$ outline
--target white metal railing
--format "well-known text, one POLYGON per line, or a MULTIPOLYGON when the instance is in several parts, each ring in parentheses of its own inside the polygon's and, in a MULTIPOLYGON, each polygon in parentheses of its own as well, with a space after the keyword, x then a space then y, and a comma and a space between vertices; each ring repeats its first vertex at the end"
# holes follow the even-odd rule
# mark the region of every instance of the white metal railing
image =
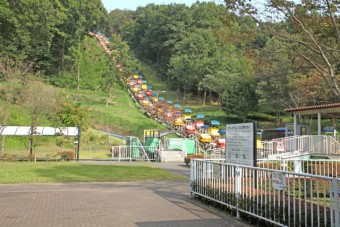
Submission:
POLYGON ((129 161, 138 160, 153 161, 158 160, 159 157, 158 148, 153 146, 152 147, 144 146, 112 146, 111 149, 111 154, 112 152, 111 158, 112 160, 121 161, 129 161))
POLYGON ((164 146, 161 140, 159 140, 159 143, 157 149, 156 147, 155 155, 156 155, 154 159, 156 161, 157 161, 161 162, 163 157, 164 146))
POLYGON ((339 178, 334 178, 322 176, 269 169, 234 165, 203 160, 192 160, 190 174, 190 191, 192 196, 210 200, 235 210, 238 217, 244 214, 250 215, 256 218, 281 226, 340 226, 339 215, 339 178))
POLYGON ((286 137, 269 141, 263 141, 257 149, 257 159, 289 159, 303 156, 311 154, 332 155, 340 155, 340 143, 330 136, 313 136, 309 135, 307 136, 300 136, 286 137))
POLYGON ((214 149, 209 149, 205 151, 203 149, 204 159, 225 159, 225 149, 223 148, 212 148, 214 149))
POLYGON ((340 160, 320 159, 311 159, 307 160, 299 159, 294 159, 292 160, 257 160, 257 167, 278 170, 300 173, 312 174, 321 176, 334 177, 340 178, 340 160))

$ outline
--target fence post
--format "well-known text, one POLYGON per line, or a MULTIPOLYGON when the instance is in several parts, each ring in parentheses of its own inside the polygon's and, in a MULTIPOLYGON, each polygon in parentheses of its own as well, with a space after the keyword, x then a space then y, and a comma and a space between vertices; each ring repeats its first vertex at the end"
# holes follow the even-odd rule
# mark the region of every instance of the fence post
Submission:
POLYGON ((339 207, 339 192, 338 181, 340 181, 336 178, 333 178, 333 192, 334 208, 334 226, 340 226, 339 207))
POLYGON ((120 145, 118 148, 118 160, 120 163, 121 156, 121 152, 122 148, 120 145))
POLYGON ((242 167, 236 166, 235 170, 236 184, 236 218, 240 218, 239 205, 239 200, 241 192, 241 168, 242 167))
POLYGON ((196 183, 197 185, 197 182, 193 182, 197 179, 195 174, 196 172, 196 161, 192 160, 190 162, 190 196, 192 199, 194 195, 193 190, 193 185, 191 184, 196 183))

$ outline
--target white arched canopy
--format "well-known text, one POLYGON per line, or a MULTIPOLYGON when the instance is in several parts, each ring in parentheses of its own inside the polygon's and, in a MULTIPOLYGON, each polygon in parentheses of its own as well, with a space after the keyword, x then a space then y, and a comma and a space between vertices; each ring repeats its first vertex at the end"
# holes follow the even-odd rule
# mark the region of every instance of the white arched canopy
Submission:
POLYGON ((77 127, 59 127, 61 128, 53 127, 41 127, 21 126, 0 126, 0 136, 27 136, 31 135, 44 136, 62 136, 60 135, 66 136, 75 137, 79 136, 79 128, 77 127), (33 129, 33 134, 32 132, 33 129))
POLYGON ((80 141, 80 137, 81 133, 80 127, 45 127, 19 126, 0 126, 0 136, 6 137, 7 136, 61 136, 72 137, 76 137, 77 150, 76 153, 77 160, 79 160, 80 141))

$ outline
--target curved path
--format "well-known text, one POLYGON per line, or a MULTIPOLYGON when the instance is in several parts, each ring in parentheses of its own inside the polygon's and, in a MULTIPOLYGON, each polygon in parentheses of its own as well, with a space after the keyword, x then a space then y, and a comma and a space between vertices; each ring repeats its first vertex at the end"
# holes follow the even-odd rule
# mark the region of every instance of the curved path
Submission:
MULTIPOLYGON (((222 213, 214 211, 194 200, 189 198, 189 178, 188 181, 157 181, 135 182, 97 183, 76 183, 54 184, 30 184, 0 185, 0 226, 32 226, 36 227, 43 226, 128 226, 161 226, 165 227, 176 226, 225 226, 232 227, 248 225, 222 213)), ((135 163, 155 166, 187 177, 190 169, 181 163, 135 163)), ((101 162, 97 164, 127 164, 131 165, 133 163, 101 162)))

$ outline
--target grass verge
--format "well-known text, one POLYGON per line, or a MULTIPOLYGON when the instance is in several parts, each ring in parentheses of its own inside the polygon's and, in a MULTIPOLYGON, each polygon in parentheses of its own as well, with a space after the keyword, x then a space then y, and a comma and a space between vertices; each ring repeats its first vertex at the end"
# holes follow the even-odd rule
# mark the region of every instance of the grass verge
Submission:
POLYGON ((187 180, 187 177, 180 176, 161 169, 142 165, 138 166, 102 165, 81 164, 72 162, 53 162, 31 163, 32 162, 24 163, 5 163, 0 163, 0 184, 32 183, 52 183, 75 182, 113 182, 132 181, 161 180, 187 180))

